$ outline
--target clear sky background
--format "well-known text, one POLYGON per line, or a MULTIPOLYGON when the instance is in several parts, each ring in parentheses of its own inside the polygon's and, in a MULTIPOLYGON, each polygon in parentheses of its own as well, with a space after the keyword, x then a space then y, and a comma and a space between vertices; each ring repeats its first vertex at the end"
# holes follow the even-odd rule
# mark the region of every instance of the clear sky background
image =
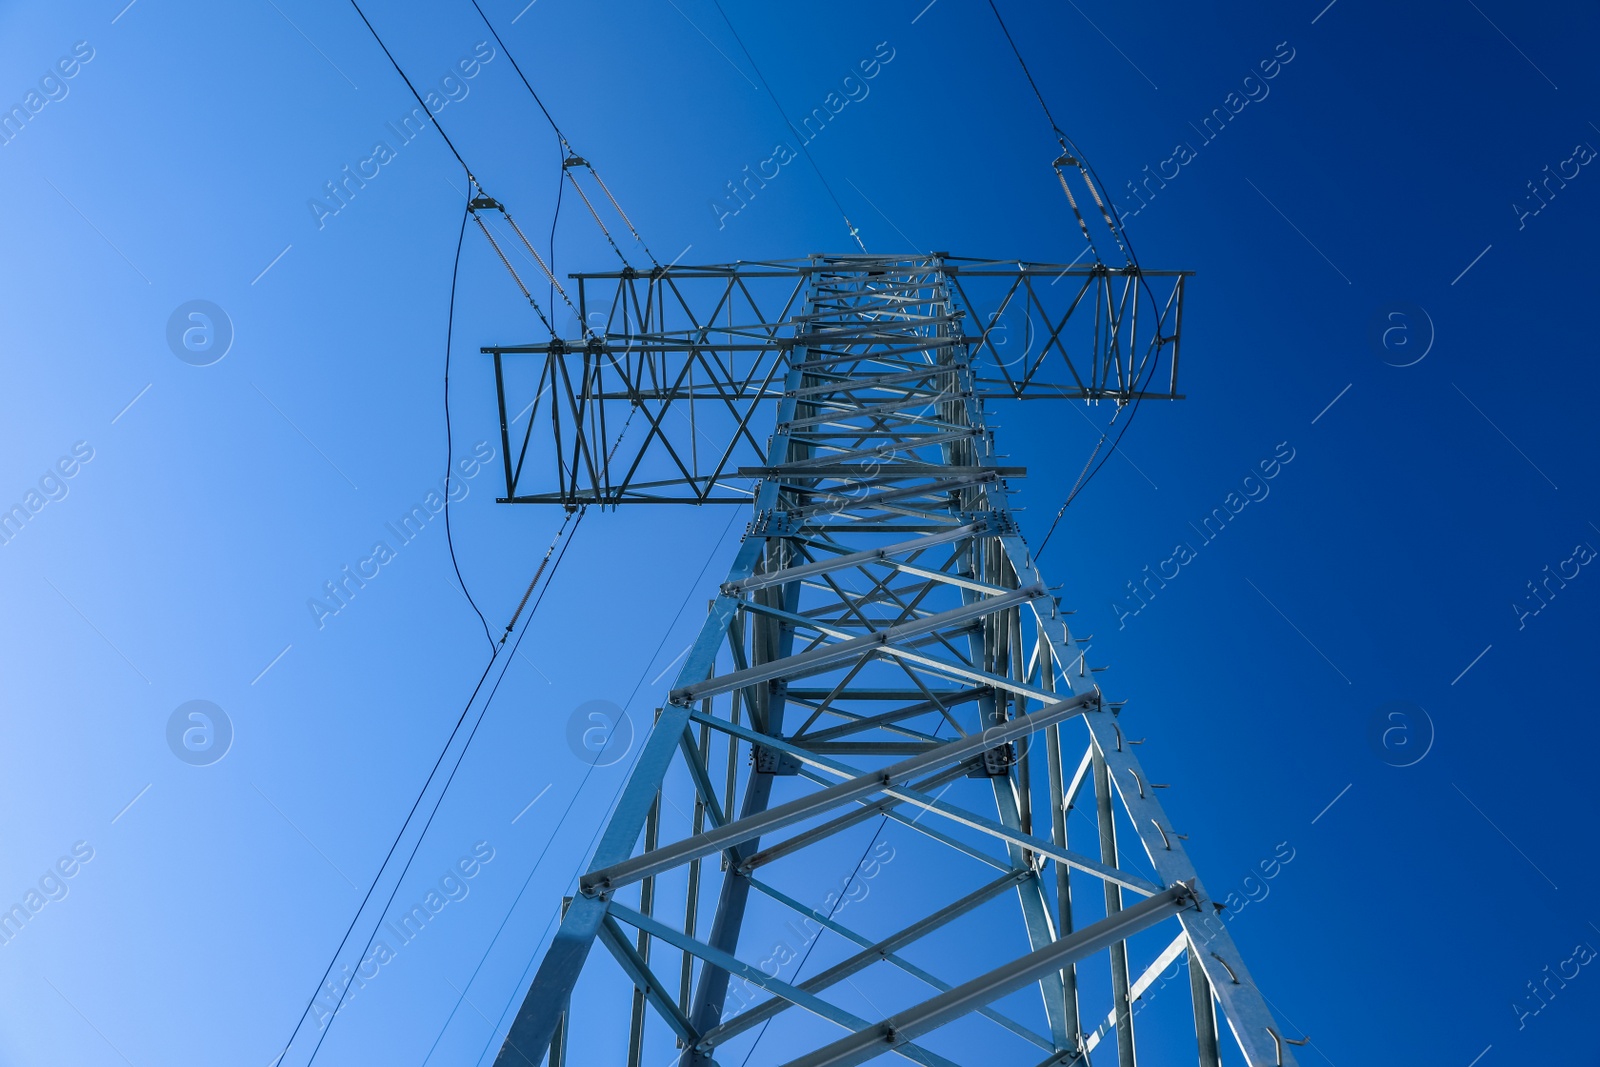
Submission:
MULTIPOLYGON (((1291 4, 1001 5, 1057 116, 1115 191, 1191 149, 1128 225, 1146 267, 1192 268, 1179 403, 1146 406, 1122 450, 1071 508, 1043 559, 1148 743, 1141 753, 1213 894, 1221 895, 1287 841, 1295 856, 1231 928, 1280 1014, 1313 1039, 1302 1064, 1594 1063, 1600 977, 1589 964, 1521 1018, 1513 1005, 1585 944, 1596 947, 1594 648, 1600 617, 1600 514, 1592 397, 1600 385, 1592 318, 1600 191, 1593 6, 1299 0, 1291 4), (1283 446, 1294 458, 1211 544, 1191 529, 1283 446), (1187 540, 1197 557, 1135 615, 1124 588, 1187 540), (1232 93, 1255 95, 1209 142, 1196 127, 1232 93)), ((6 250, 0 311, 0 505, 29 511, 0 547, 6 769, 0 783, 0 904, 43 902, 0 951, 0 1065, 269 1064, 282 1048, 488 658, 482 627, 460 591, 437 518, 322 626, 306 604, 438 485, 447 465, 443 388, 449 287, 466 181, 435 132, 401 145, 388 130, 414 103, 351 7, 335 1, 73 2, 0 5, 0 105, 25 109, 0 150, 6 250), (225 356, 203 367, 175 355, 168 320, 196 299, 220 307, 233 334, 225 356), (175 755, 168 722, 196 699, 222 708, 233 735, 223 758, 199 767, 175 755), (308 205, 383 139, 395 155, 333 216, 308 205)), ((587 700, 623 703, 643 730, 731 557, 746 516, 733 508, 588 515, 425 838, 395 904, 418 902, 465 855, 493 855, 333 1025, 317 1063, 486 1064, 628 764, 589 769, 566 745, 567 720, 587 700)), ((810 111, 884 41, 894 57, 810 147, 869 249, 1069 261, 1082 245, 1049 166, 1057 148, 985 3, 723 5, 789 113, 810 111)), ((481 0, 576 149, 598 167, 660 259, 707 263, 854 249, 818 177, 798 161, 721 225, 710 202, 789 134, 711 0, 481 0)), ((559 154, 550 129, 499 51, 437 116, 485 185, 543 243, 556 205, 559 154)), ((537 340, 538 324, 479 235, 467 233, 456 304, 450 398, 456 457, 498 437, 493 384, 480 344, 537 340)), ((493 466, 462 482, 450 519, 462 577, 498 633, 561 521, 559 511, 501 505, 493 466)), ((1036 544, 1098 436, 1092 422, 1041 406, 996 412, 1006 452, 1031 469, 1017 504, 1036 544)), ((371 1, 366 12, 419 88, 428 89, 490 37, 469 3, 371 1)), ((569 193, 553 241, 558 271, 610 269, 615 260, 569 193)))

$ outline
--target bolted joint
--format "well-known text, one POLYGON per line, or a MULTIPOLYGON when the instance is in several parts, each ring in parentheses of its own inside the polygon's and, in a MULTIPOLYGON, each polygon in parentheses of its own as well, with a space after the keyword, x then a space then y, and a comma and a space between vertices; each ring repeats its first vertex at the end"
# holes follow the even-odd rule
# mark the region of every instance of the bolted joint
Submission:
POLYGON ((779 776, 798 776, 802 767, 801 760, 792 753, 764 745, 754 745, 750 755, 751 764, 757 773, 779 776))

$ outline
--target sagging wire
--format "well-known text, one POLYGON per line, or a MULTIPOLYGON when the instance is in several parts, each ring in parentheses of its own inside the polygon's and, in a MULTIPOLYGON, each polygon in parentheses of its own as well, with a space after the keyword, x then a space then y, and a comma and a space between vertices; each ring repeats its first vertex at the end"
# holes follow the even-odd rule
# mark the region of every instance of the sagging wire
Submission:
MULTIPOLYGON (((695 591, 716 556, 719 549, 740 514, 735 511, 712 547, 672 620, 664 631, 656 648, 645 662, 645 666, 628 697, 621 705, 624 711, 631 706, 643 685, 651 667, 657 661, 664 646, 679 622, 695 591)), ((555 840, 555 835, 571 813, 597 764, 590 762, 556 825, 556 829, 546 841, 545 846, 525 880, 504 920, 479 961, 479 969, 517 907, 555 840)), ((639 751, 604 810, 603 816, 596 822, 593 834, 584 851, 584 855, 592 855, 597 841, 608 825, 625 788, 632 776, 632 771, 643 751, 642 745, 639 751)), ((522 985, 527 979, 527 972, 535 966, 543 956, 542 951, 535 951, 521 974, 505 1007, 479 1054, 472 1062, 481 1062, 486 1055, 504 1023, 505 1017, 517 1002, 522 985)), ((554 914, 535 944, 539 948, 543 948, 550 929, 561 915, 559 911, 554 914)), ((473 976, 460 991, 457 1004, 458 1008, 478 971, 474 970, 473 976)), ((425 1065, 445 1032, 442 1030, 424 1061, 425 1065)))
MULTIPOLYGON (((328 985, 334 968, 349 942, 352 934, 418 811, 496 662, 503 659, 505 664, 483 704, 473 727, 456 758, 449 775, 438 795, 387 900, 379 913, 373 930, 360 957, 364 959, 378 928, 387 914, 453 779, 505 675, 512 657, 501 657, 502 646, 498 646, 476 682, 445 744, 410 809, 317 985, 281 1052, 273 1062, 279 1065, 287 1055, 317 1000, 328 985)), ((344 1002, 350 983, 348 979, 339 989, 338 1001, 329 1018, 336 1017, 344 1002)), ((331 1026, 331 1022, 324 1025, 307 1065, 314 1061, 331 1026)), ((512 655, 530 627, 526 626, 512 647, 512 655)), ((545 588, 556 578, 553 570, 545 588)))
MULTIPOLYGON (((458 736, 467 716, 482 690, 497 661, 504 663, 482 706, 471 730, 468 734, 436 799, 387 900, 378 915, 378 923, 381 924, 401 886, 456 774, 497 692, 530 624, 524 627, 511 647, 511 656, 501 657, 505 647, 505 637, 497 644, 490 638, 493 653, 476 682, 428 776, 425 780, 361 901, 323 973, 315 990, 299 1017, 283 1049, 273 1062, 279 1065, 287 1056, 319 997, 327 986, 331 986, 330 976, 374 894, 420 808, 458 736)), ((473 215, 493 247, 546 326, 550 327, 549 321, 521 280, 477 213, 481 209, 492 208, 500 210, 556 289, 561 291, 564 299, 566 295, 548 267, 503 207, 486 195, 471 169, 444 129, 435 120, 434 125, 467 176, 469 187, 468 205, 463 215, 460 229, 453 273, 447 334, 445 385, 445 405, 447 437, 451 435, 448 399, 448 381, 451 343, 453 339, 453 320, 455 297, 459 273, 460 255, 467 214, 473 215)), ((426 114, 431 113, 419 93, 362 10, 357 0, 351 0, 351 5, 426 114)), ((555 576, 587 509, 578 509, 576 519, 569 513, 555 540, 559 541, 571 521, 571 532, 556 559, 545 586, 547 592, 555 576)), ((506 629, 507 636, 520 618, 535 585, 551 559, 549 550, 537 569, 533 581, 524 595, 506 629)), ((346 998, 350 982, 348 977, 340 988, 338 998, 330 1018, 336 1017, 346 998)), ((332 1025, 325 1024, 308 1061, 308 1065, 314 1061, 332 1025)), ((483 623, 486 635, 488 631, 487 624, 462 580, 462 589, 483 623)), ((453 437, 447 444, 447 464, 453 464, 453 437)), ((618 436, 617 446, 613 446, 613 456, 632 417, 632 412, 618 436)), ((455 564, 453 542, 451 538, 451 556, 460 582, 459 566, 455 564)), ((376 933, 377 926, 367 940, 368 950, 376 933)), ((542 592, 534 607, 534 613, 544 598, 542 592)), ((552 337, 556 336, 555 331, 551 329, 552 337)), ((551 550, 556 546, 553 540, 551 550)))
POLYGON ((1052 164, 1068 201, 1097 261, 1101 259, 1062 168, 1066 166, 1075 167, 1080 173, 1092 199, 1098 208, 1105 224, 1129 265, 1137 266, 1131 250, 1131 243, 1126 243, 1119 219, 1114 219, 1113 212, 1097 187, 1097 179, 1082 153, 1055 120, 1043 95, 993 0, 987 1, 1054 133, 1063 153, 1052 164))
MULTIPOLYGON (((499 201, 489 196, 444 129, 435 118, 430 120, 466 174, 470 188, 469 210, 496 253, 553 339, 559 336, 551 321, 522 280, 478 212, 483 209, 499 211, 556 291, 588 334, 594 335, 582 321, 577 309, 549 266, 516 224, 514 219, 499 201)), ((590 173, 653 263, 659 265, 614 196, 591 165, 573 152, 569 143, 556 124, 477 2, 473 0, 474 5, 556 133, 563 149, 563 175, 570 179, 589 207, 607 240, 627 265, 626 259, 575 178, 570 175, 570 167, 580 165, 590 173)), ((424 112, 431 115, 430 109, 362 10, 357 0, 350 0, 352 6, 424 112)))
POLYGON ((447 442, 444 514, 447 543, 453 568, 461 590, 479 619, 486 637, 493 649, 494 642, 485 618, 467 587, 461 572, 454 548, 450 512, 451 495, 450 482, 454 476, 453 437, 449 393, 450 370, 453 341, 453 325, 459 270, 467 216, 470 209, 464 209, 459 229, 451 282, 447 321, 446 354, 443 387, 443 401, 447 442))
MULTIPOLYGON (((274 1064, 282 1062, 316 1000, 328 983, 334 965, 343 951, 353 930, 405 833, 455 739, 483 684, 504 649, 506 638, 514 628, 558 543, 561 547, 542 589, 529 614, 530 620, 536 613, 553 582, 587 511, 586 504, 567 515, 537 569, 533 579, 515 611, 489 662, 486 666, 442 751, 374 879, 323 976, 317 990, 304 1010, 291 1036, 274 1064), (563 542, 562 534, 567 532, 569 521, 572 529, 563 542)), ((456 758, 450 773, 441 789, 386 902, 378 915, 378 926, 382 923, 408 872, 435 816, 518 650, 531 625, 531 621, 521 631, 511 646, 511 655, 504 658, 504 664, 456 758)), ((632 421, 634 408, 621 427, 607 459, 614 459, 632 421)), ((348 979, 339 989, 339 997, 329 1019, 335 1018, 342 1007, 350 983, 348 979)), ((313 1063, 331 1026, 331 1021, 323 1029, 306 1067, 313 1063)), ((377 929, 376 924, 360 957, 364 959, 371 948, 377 929)), ((560 830, 560 822, 555 829, 560 830)))

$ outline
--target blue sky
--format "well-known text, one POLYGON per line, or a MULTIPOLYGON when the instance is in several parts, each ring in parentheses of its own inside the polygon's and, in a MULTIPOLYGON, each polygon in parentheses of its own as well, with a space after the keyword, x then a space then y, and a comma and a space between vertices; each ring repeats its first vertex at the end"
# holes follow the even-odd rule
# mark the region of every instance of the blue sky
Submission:
MULTIPOLYGON (((1596 737, 1589 667, 1600 614, 1599 550, 1590 257, 1600 226, 1594 11, 1475 0, 1408 5, 1001 5, 1057 116, 1128 210, 1127 184, 1164 173, 1128 225, 1145 266, 1191 269, 1180 403, 1149 406, 1042 555, 1149 741, 1142 753, 1214 894, 1290 843, 1295 856, 1232 928, 1279 1013, 1314 1039, 1301 1063, 1511 1064, 1586 1055, 1600 984, 1585 965, 1533 1014, 1511 1006, 1600 932, 1583 887, 1600 872, 1587 838, 1596 737), (1193 528, 1268 460, 1279 472, 1209 543, 1193 528), (1183 543, 1194 558, 1134 615, 1125 588, 1183 543)), ((0 547, 7 733, 0 902, 44 901, 0 951, 0 1064, 268 1064, 279 1052, 488 658, 483 630, 456 583, 441 520, 433 518, 334 616, 306 606, 439 486, 445 469, 444 334, 465 177, 434 131, 404 142, 391 131, 414 103, 353 10, 343 4, 98 2, 0 6, 0 105, 23 107, 0 148, 8 237, 1 332, 0 505, 30 514, 0 547), (168 745, 173 713, 197 699, 221 709, 232 731, 224 756, 199 767, 168 745), (193 300, 220 307, 233 337, 215 362, 175 355, 168 322, 193 300), (384 140, 393 153, 335 215, 310 206, 384 140)), ((397 908, 443 885, 447 905, 332 1025, 318 1063, 480 1063, 627 767, 587 767, 567 747, 568 717, 588 700, 624 704, 641 732, 727 566, 746 517, 722 508, 587 516, 395 898, 397 908)), ((809 148, 869 249, 1069 261, 1082 245, 1049 166, 1057 148, 985 3, 723 7, 790 114, 817 107, 863 59, 893 55, 809 148)), ((708 263, 854 249, 830 194, 803 160, 790 163, 736 216, 713 204, 788 133, 710 0, 481 2, 558 122, 615 191, 659 259, 708 263)), ((416 84, 451 98, 437 116, 482 183, 541 245, 550 236, 560 158, 548 127, 468 3, 372 2, 365 10, 416 84)), ((538 339, 538 324, 478 234, 467 233, 455 310, 450 395, 455 457, 497 444, 493 381, 478 345, 538 339)), ((460 481, 450 517, 462 578, 498 633, 561 521, 559 512, 498 504, 493 464, 460 481)), ((1045 405, 996 413, 1006 449, 1031 471, 1017 499, 1029 538, 1040 538, 1098 435, 1089 422, 1045 405)), ((553 240, 557 271, 610 269, 611 251, 569 193, 553 240)))

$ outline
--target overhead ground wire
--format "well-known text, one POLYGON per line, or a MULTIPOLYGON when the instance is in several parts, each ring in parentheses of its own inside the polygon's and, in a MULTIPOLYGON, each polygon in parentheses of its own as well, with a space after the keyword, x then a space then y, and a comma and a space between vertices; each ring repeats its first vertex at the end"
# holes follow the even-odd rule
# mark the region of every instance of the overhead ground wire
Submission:
POLYGON ((713 0, 714 5, 759 79, 766 94, 790 130, 796 133, 802 152, 844 220, 849 234, 865 254, 867 250, 859 235, 859 230, 851 221, 840 200, 813 157, 801 132, 789 118, 767 80, 718 0, 713 0))

